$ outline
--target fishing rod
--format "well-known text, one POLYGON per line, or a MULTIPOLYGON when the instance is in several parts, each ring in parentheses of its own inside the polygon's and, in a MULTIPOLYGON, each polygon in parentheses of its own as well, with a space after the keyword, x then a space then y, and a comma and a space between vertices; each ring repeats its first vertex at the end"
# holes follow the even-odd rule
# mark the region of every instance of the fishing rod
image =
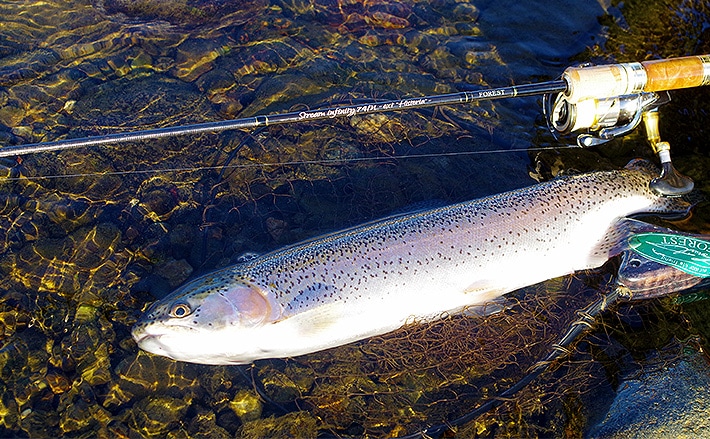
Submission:
POLYGON ((677 58, 607 65, 568 67, 559 80, 488 89, 375 102, 366 104, 348 105, 211 122, 53 141, 0 147, 0 158, 83 147, 134 142, 169 137, 230 130, 240 130, 292 123, 429 107, 463 104, 481 101, 528 96, 543 95, 543 106, 550 131, 557 137, 574 134, 579 147, 599 145, 634 129, 643 119, 649 141, 654 151, 659 157, 662 167, 661 175, 650 186, 662 195, 677 196, 690 192, 693 187, 692 179, 682 175, 673 167, 670 157, 670 143, 659 140, 657 107, 669 101, 667 91, 710 84, 710 54, 677 58))
POLYGON ((0 157, 9 157, 19 155, 100 145, 125 143, 176 136, 219 132, 229 130, 240 130, 308 121, 320 120, 402 110, 469 103, 484 100, 537 95, 566 91, 567 85, 563 79, 539 83, 440 95, 435 95, 367 103, 268 115, 260 115, 244 118, 179 126, 151 129, 89 137, 2 147, 0 151, 0 157))

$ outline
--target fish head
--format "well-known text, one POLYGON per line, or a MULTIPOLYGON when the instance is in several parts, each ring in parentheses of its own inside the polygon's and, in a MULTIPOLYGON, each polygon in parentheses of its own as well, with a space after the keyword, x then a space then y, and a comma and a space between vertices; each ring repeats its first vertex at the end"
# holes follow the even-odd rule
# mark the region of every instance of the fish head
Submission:
POLYGON ((183 286, 170 295, 150 306, 133 327, 132 334, 139 347, 148 352, 177 360, 204 364, 240 364, 249 362, 249 352, 254 349, 251 340, 260 327, 278 319, 282 311, 267 293, 247 280, 217 272, 197 279, 183 286), (234 358, 243 358, 246 360, 235 363, 234 358))

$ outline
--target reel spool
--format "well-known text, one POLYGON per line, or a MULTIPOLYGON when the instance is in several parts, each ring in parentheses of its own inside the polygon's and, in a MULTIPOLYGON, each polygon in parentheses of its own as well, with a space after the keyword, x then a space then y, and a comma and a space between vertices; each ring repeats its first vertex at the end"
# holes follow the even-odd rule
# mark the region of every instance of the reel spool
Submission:
MULTIPOLYGON (((596 146, 623 135, 635 129, 642 120, 642 114, 656 108, 671 99, 666 94, 662 95, 654 93, 643 93, 599 99, 589 98, 576 103, 571 103, 564 93, 559 93, 551 104, 546 102, 546 113, 549 114, 548 125, 553 133, 564 135, 583 132, 576 137, 577 144, 582 147, 596 146)), ((545 95, 547 101, 550 95, 545 95)))
POLYGON ((661 141, 658 129, 658 107, 670 101, 668 90, 706 85, 710 83, 710 56, 704 55, 637 63, 627 63, 599 66, 569 67, 563 74, 562 78, 567 84, 567 90, 556 95, 546 94, 543 99, 543 107, 549 129, 557 139, 569 136, 576 136, 576 142, 581 148, 599 145, 631 131, 644 121, 648 139, 654 151, 659 157, 662 167, 661 175, 651 183, 651 188, 662 195, 679 196, 690 192, 694 185, 691 179, 681 174, 673 167, 670 157, 670 143, 661 141))

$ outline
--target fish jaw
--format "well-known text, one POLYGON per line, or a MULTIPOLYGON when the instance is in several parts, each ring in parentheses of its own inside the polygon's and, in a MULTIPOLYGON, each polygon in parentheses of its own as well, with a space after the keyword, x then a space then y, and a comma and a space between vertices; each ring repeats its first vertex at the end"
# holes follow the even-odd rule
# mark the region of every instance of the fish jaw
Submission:
POLYGON ((268 357, 268 352, 261 353, 261 348, 254 343, 256 339, 252 329, 232 329, 220 331, 208 331, 198 328, 179 328, 155 324, 142 331, 133 330, 133 336, 139 347, 146 352, 170 358, 174 360, 199 364, 218 365, 231 365, 248 364, 260 358, 268 357))
POLYGON ((260 328, 279 320, 282 310, 274 299, 274 294, 263 290, 227 270, 223 270, 197 279, 185 285, 174 293, 151 306, 132 329, 132 336, 141 349, 177 360, 205 364, 245 364, 251 362, 252 352, 257 349, 253 335, 260 328), (234 357, 246 360, 235 362, 234 357))

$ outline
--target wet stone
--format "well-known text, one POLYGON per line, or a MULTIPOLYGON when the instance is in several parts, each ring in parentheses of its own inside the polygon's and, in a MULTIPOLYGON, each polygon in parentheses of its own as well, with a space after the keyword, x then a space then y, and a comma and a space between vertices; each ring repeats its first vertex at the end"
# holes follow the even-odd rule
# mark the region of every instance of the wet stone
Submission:
MULTIPOLYGON (((206 120, 215 120, 215 115, 208 100, 193 85, 157 74, 151 76, 131 79, 127 78, 100 85, 78 99, 71 114, 72 136, 77 137, 105 131, 107 127, 122 127, 123 132, 132 126, 144 128, 169 123, 174 126, 183 123, 193 123, 206 120), (127 122, 124 118, 126 114, 140 115, 127 122)), ((204 155, 204 151, 190 151, 190 142, 176 142, 169 140, 155 140, 143 143, 141 148, 105 148, 101 150, 104 158, 114 163, 144 163, 152 157, 163 159, 165 155, 165 148, 184 148, 192 154, 204 155)))
POLYGON ((102 385, 110 382, 112 378, 110 371, 110 360, 108 354, 108 345, 103 342, 96 350, 92 357, 92 361, 79 365, 78 369, 81 369, 81 378, 87 383, 92 386, 102 385))
POLYGON ((64 197, 65 202, 71 202, 70 213, 77 217, 77 221, 70 222, 64 226, 78 227, 85 224, 101 215, 111 221, 115 220, 115 215, 111 215, 119 207, 111 204, 107 205, 98 200, 110 199, 121 194, 125 178, 107 173, 103 175, 91 174, 92 169, 101 172, 111 166, 103 155, 92 151, 81 150, 81 154, 77 151, 65 151, 61 157, 65 160, 52 162, 44 161, 37 166, 49 173, 66 174, 76 175, 72 177, 60 179, 54 183, 58 190, 70 193, 81 193, 82 195, 68 200, 64 197), (86 210, 79 216, 80 209, 86 206, 86 210))
POLYGON ((70 334, 62 340, 62 347, 67 355, 69 355, 78 363, 93 357, 98 345, 99 339, 99 332, 97 327, 90 323, 77 325, 70 334))
POLYGON ((280 417, 272 417, 257 420, 246 423, 239 429, 238 436, 244 439, 259 439, 267 437, 310 438, 318 437, 317 420, 307 412, 301 411, 299 412, 293 412, 280 417))
MULTIPOLYGON (((219 367, 217 368, 211 367, 206 368, 210 373, 198 373, 200 387, 210 394, 215 395, 216 398, 219 395, 233 394, 232 388, 242 388, 248 384, 247 381, 243 380, 240 374, 236 374, 233 369, 226 367, 219 367)), ((225 397, 224 402, 228 401, 230 399, 225 397)))
POLYGON ((171 259, 155 266, 154 271, 155 274, 167 280, 170 286, 174 288, 178 286, 187 280, 193 272, 192 266, 184 259, 177 260, 171 259))
POLYGON ((230 407, 243 423, 257 419, 261 417, 262 409, 262 404, 258 395, 254 392, 250 390, 240 390, 235 396, 229 404, 230 407))
POLYGON ((405 46, 411 53, 428 52, 435 49, 439 45, 438 41, 435 37, 416 30, 410 30, 399 37, 397 40, 399 44, 405 46))
POLYGON ((294 363, 287 366, 284 371, 289 376, 290 376, 296 387, 302 392, 307 392, 314 384, 316 377, 316 373, 312 367, 308 367, 305 365, 301 365, 294 363))
POLYGON ((90 427, 93 423, 93 418, 90 412, 88 403, 79 398, 75 398, 73 402, 67 405, 61 413, 61 418, 59 424, 60 429, 64 433, 79 431, 90 427))
POLYGON ((177 51, 175 75, 183 80, 193 82, 202 75, 213 69, 215 59, 216 60, 230 51, 230 42, 225 39, 222 41, 215 41, 211 39, 198 39, 189 39, 182 43, 177 49, 177 51))
POLYGON ((3 346, 0 352, 0 381, 7 385, 25 377, 34 372, 38 372, 41 367, 46 363, 48 356, 43 348, 45 337, 37 331, 32 329, 30 329, 16 333, 9 339, 3 341, 3 346))
POLYGON ((172 249, 172 253, 178 258, 182 257, 189 256, 197 238, 197 232, 196 231, 197 227, 190 224, 179 224, 169 231, 169 236, 170 244, 172 249))
POLYGON ((57 371, 49 371, 46 376, 47 383, 54 394, 60 394, 68 391, 71 387, 71 383, 67 376, 61 372, 57 371))
POLYGON ((640 373, 634 378, 622 382, 617 391, 617 395, 603 420, 592 427, 588 434, 589 438, 602 438, 625 439, 639 437, 670 438, 680 438, 707 437, 710 432, 710 423, 707 416, 710 406, 707 397, 707 390, 710 383, 710 379, 707 374, 708 363, 706 357, 695 354, 659 371, 653 370, 648 373, 640 373))
POLYGON ((214 103, 218 103, 220 102, 219 98, 215 98, 215 96, 223 96, 227 91, 235 86, 235 82, 231 73, 223 69, 215 69, 203 75, 196 81, 196 85, 210 96, 210 100, 214 103))
POLYGON ((467 59, 474 57, 478 58, 490 56, 492 48, 488 42, 477 39, 473 37, 468 37, 461 39, 454 39, 446 45, 449 51, 458 59, 466 59, 470 63, 472 62, 467 59))
POLYGON ((138 251, 147 259, 152 260, 158 259, 164 253, 169 251, 169 244, 170 244, 167 227, 163 222, 150 224, 141 230, 141 236, 142 240, 138 243, 140 247, 138 251))
POLYGON ((134 395, 126 390, 118 383, 114 382, 109 389, 101 405, 109 410, 113 410, 131 401, 134 395))
POLYGON ((138 402, 134 407, 131 413, 132 418, 128 425, 149 437, 156 437, 174 429, 181 425, 184 417, 190 405, 187 400, 162 396, 149 396, 138 402))
POLYGON ((410 26, 410 22, 405 18, 400 17, 396 15, 381 11, 376 11, 365 17, 365 21, 372 26, 387 29, 402 29, 410 26))
POLYGON ((404 127, 399 124, 391 118, 384 114, 372 114, 370 115, 354 116, 350 118, 350 123, 352 127, 356 129, 364 135, 385 143, 395 142, 400 138, 404 136, 404 127))
POLYGON ((455 6, 452 12, 452 19, 458 21, 467 21, 474 22, 478 19, 480 12, 477 7, 469 3, 460 3, 455 6))
POLYGON ((237 431, 242 424, 240 420, 230 407, 225 409, 221 410, 217 413, 217 419, 216 421, 218 425, 224 428, 228 431, 233 432, 237 431))
POLYGON ((58 426, 61 422, 56 412, 29 409, 23 413, 21 424, 22 430, 30 437, 44 438, 45 437, 60 437, 58 426))
POLYGON ((458 33, 462 35, 469 36, 476 36, 481 35, 482 31, 475 23, 457 23, 455 27, 458 33))
POLYGON ((87 304, 83 304, 78 306, 75 314, 75 322, 80 323, 86 323, 92 321, 96 319, 98 315, 97 313, 98 311, 96 307, 87 304))
POLYGON ((270 217, 265 220, 265 224, 268 232, 274 241, 278 243, 288 242, 290 237, 289 230, 289 226, 287 222, 281 219, 273 217, 270 217))
POLYGON ((10 392, 4 392, 0 397, 0 426, 12 430, 16 429, 19 423, 20 417, 18 406, 10 392))
POLYGON ((98 436, 102 439, 104 438, 109 439, 127 439, 131 437, 130 430, 128 426, 124 423, 120 421, 115 420, 110 422, 104 431, 105 434, 102 436, 98 436))
POLYGON ((90 200, 83 198, 69 199, 65 197, 59 197, 54 195, 41 201, 41 210, 48 216, 49 220, 59 225, 69 232, 94 220, 99 212, 94 209, 88 210, 92 207, 90 200))
POLYGON ((5 312, 0 312, 0 339, 4 339, 14 334, 17 328, 18 324, 18 313, 15 311, 7 311, 5 312))
MULTIPOLYGON (((234 3, 222 0, 214 1, 201 0, 193 1, 149 0, 106 0, 105 5, 108 14, 122 14, 142 20, 163 20, 183 26, 187 25, 192 26, 208 23, 227 14, 233 14, 237 8, 234 3)), ((239 2, 239 7, 249 11, 258 6, 260 1, 239 2)), ((264 10, 262 6, 259 10, 264 10)))
POLYGON ((132 59, 131 64, 132 69, 148 69, 148 70, 152 69, 154 63, 150 55, 146 54, 145 52, 141 52, 132 59))
POLYGON ((192 419, 187 429, 190 438, 195 439, 231 439, 232 435, 225 429, 217 424, 216 420, 216 416, 213 412, 203 408, 198 408, 197 413, 192 419))
POLYGON ((291 379, 289 375, 267 366, 263 368, 259 371, 259 376, 261 377, 262 383, 267 395, 276 402, 283 403, 288 403, 299 397, 301 393, 306 390, 291 379))
POLYGON ((20 125, 25 115, 24 111, 17 102, 12 101, 3 105, 0 109, 0 124, 4 125, 8 127, 14 127, 20 125))
POLYGON ((159 360, 153 361, 157 358, 138 350, 138 354, 134 357, 127 357, 116 367, 115 372, 119 378, 118 382, 119 386, 114 389, 120 389, 121 395, 132 394, 144 395, 156 390, 158 386, 160 375, 158 371, 156 362, 162 363, 161 366, 166 367, 167 360, 164 362, 159 360))
POLYGON ((88 384, 82 383, 75 386, 67 393, 60 396, 60 406, 58 411, 61 416, 59 423, 60 430, 65 434, 69 433, 73 436, 84 437, 96 437, 105 438, 108 432, 107 427, 112 421, 112 414, 108 411, 96 403, 96 398, 92 388, 88 384))
POLYGON ((52 342, 52 346, 48 346, 48 351, 50 355, 48 362, 53 366, 65 372, 72 372, 76 369, 76 364, 74 360, 71 356, 67 355, 65 349, 61 343, 56 343, 52 342))
POLYGON ((185 392, 191 389, 196 389, 199 385, 198 378, 202 377, 194 368, 190 368, 184 363, 179 363, 166 358, 152 355, 139 350, 135 357, 126 357, 115 369, 120 387, 125 394, 144 396, 155 392, 176 389, 174 391, 185 392))
POLYGON ((311 104, 308 98, 324 91, 318 83, 310 79, 293 75, 280 75, 278 76, 264 80, 255 92, 256 101, 250 107, 251 111, 268 112, 282 110, 289 107, 289 102, 293 102, 295 96, 300 101, 299 104, 311 104))
POLYGON ((0 106, 4 106, 7 105, 9 98, 10 100, 9 94, 6 88, 4 87, 0 87, 0 106))
POLYGON ((163 178, 157 177, 144 182, 138 195, 140 200, 140 206, 144 214, 149 220, 156 221, 164 221, 170 218, 170 217, 179 206, 180 194, 178 187, 174 184, 163 178))

